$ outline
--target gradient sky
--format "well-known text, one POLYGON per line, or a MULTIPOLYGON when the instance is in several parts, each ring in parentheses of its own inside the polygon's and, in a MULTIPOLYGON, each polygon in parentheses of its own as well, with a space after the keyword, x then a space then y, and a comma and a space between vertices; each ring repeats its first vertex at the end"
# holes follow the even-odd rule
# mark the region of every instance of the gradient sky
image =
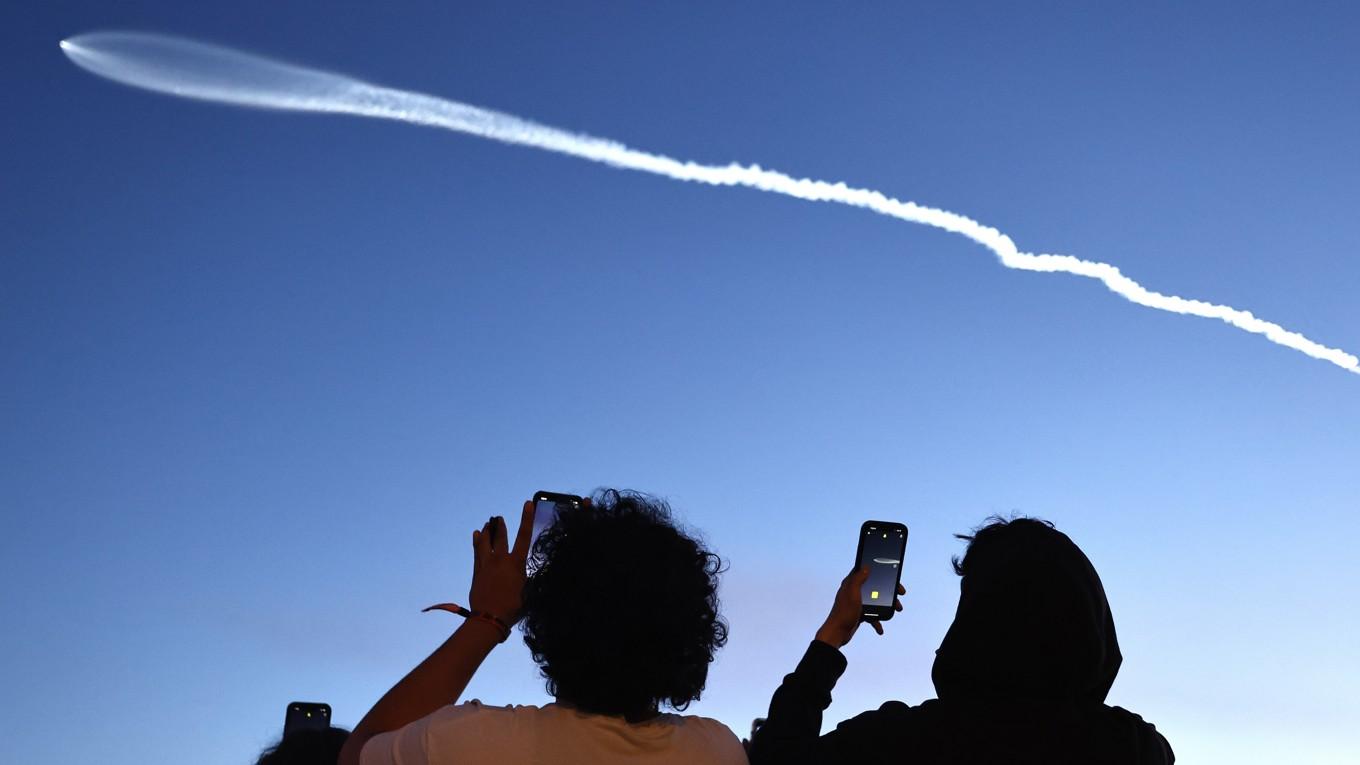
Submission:
MULTIPOLYGON (((828 723, 893 699, 930 698, 929 667, 957 600, 953 537, 995 512, 1039 514, 1073 535, 1102 573, 1127 658, 1109 699, 1154 721, 1186 763, 1355 762, 1360 748, 1345 728, 1358 716, 1360 381, 1339 369, 1215 322, 1140 309, 1082 278, 1011 272, 966 239, 850 209, 674 182, 438 131, 348 118, 238 110, 135 91, 79 71, 57 49, 62 37, 106 28, 184 35, 461 100, 701 162, 738 160, 862 186, 967 214, 1010 233, 1021 247, 1112 262, 1152 289, 1231 304, 1355 353, 1360 347, 1360 100, 1359 12, 1349 4, 1234 3, 914 4, 594 4, 325 4, 325 12, 254 0, 234 3, 50 2, 8 8, 0 19, 0 370, 0 460, 3 762, 247 763, 278 735, 288 700, 327 700, 347 726, 454 626, 421 606, 467 596, 470 531, 492 513, 512 514, 535 489, 637 488, 664 496, 730 563, 722 594, 733 634, 695 711, 745 731, 822 620, 866 517, 908 523, 907 608, 882 637, 857 635, 828 723)), ((517 638, 494 652, 468 691, 488 703, 543 703, 542 684, 517 638)))

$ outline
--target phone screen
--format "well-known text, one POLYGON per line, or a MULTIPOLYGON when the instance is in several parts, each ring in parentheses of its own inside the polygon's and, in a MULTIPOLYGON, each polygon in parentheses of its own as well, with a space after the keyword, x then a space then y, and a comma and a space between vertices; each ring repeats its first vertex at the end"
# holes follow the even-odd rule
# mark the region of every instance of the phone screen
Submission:
POLYGON ((865 614, 881 618, 890 618, 900 578, 907 537, 907 528, 900 523, 869 521, 862 524, 859 547, 858 566, 869 568, 869 576, 862 590, 862 602, 865 614))
POLYGON ((535 511, 534 522, 531 540, 531 545, 537 541, 541 533, 556 520, 559 513, 563 510, 579 507, 583 499, 574 495, 541 491, 534 494, 535 511))

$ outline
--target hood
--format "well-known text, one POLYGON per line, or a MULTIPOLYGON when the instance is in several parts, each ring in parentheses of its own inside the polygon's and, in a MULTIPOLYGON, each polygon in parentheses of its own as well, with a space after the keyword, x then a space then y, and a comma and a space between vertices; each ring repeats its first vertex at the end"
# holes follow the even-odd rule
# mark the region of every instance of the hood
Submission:
POLYGON ((968 550, 956 617, 936 653, 932 676, 940 700, 975 701, 1030 701, 1044 703, 1103 703, 1122 662, 1111 612, 1099 576, 1083 552, 1066 535, 1039 521, 1012 521, 1000 536, 982 543, 982 531, 968 550))

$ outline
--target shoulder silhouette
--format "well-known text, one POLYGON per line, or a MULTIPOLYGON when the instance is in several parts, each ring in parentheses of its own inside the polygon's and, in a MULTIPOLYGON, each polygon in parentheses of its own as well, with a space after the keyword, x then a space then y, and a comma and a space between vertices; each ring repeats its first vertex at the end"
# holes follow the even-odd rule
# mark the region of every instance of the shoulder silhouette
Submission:
POLYGON ((937 652, 931 676, 938 696, 913 707, 894 700, 842 723, 824 737, 816 735, 833 686, 847 660, 833 646, 815 640, 796 671, 787 677, 771 703, 769 719, 754 738, 751 753, 753 763, 822 762, 1001 763, 1169 765, 1175 758, 1167 741, 1137 714, 1104 703, 1123 661, 1110 607, 1096 569, 1072 540, 1044 520, 994 518, 970 536, 960 535, 971 544, 954 566, 961 579, 957 613, 937 652))

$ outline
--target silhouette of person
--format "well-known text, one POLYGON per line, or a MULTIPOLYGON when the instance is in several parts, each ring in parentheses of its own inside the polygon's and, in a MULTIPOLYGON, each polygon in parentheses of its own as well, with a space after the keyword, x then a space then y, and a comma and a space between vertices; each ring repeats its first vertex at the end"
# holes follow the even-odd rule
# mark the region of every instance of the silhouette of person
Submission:
POLYGON ((323 729, 308 729, 291 731, 282 737, 278 744, 262 752, 255 765, 335 765, 342 747, 350 732, 337 726, 323 729))
MULTIPOLYGON (((767 719, 753 735, 749 754, 752 765, 795 763, 1001 763, 1170 765, 1175 759, 1167 740, 1137 714, 1104 703, 1122 661, 1109 606, 1097 572, 1079 548, 1048 522, 1030 518, 993 519, 973 535, 962 559, 953 561, 962 588, 956 616, 936 653, 932 676, 938 697, 912 707, 896 700, 840 723, 833 732, 819 736, 823 712, 831 702, 831 691, 848 663, 839 649, 851 640, 860 622, 860 590, 868 571, 854 571, 843 581, 830 614, 794 672, 787 676, 772 698, 767 719)), ((870 622, 880 635, 883 626, 870 622)))
POLYGON ((727 626, 718 613, 717 587, 722 560, 674 524, 664 503, 641 494, 602 491, 581 506, 562 510, 529 549, 535 505, 526 503, 514 546, 509 548, 504 519, 495 518, 473 537, 475 555, 468 618, 441 647, 388 692, 358 724, 341 754, 340 765, 424 765, 428 763, 482 763, 551 765, 558 763, 685 765, 692 763, 746 765, 740 740, 722 723, 700 716, 662 713, 661 704, 682 711, 704 688, 710 663, 727 638, 727 626), (496 707, 477 702, 455 703, 481 662, 522 616, 525 641, 556 702, 542 706, 496 707))

